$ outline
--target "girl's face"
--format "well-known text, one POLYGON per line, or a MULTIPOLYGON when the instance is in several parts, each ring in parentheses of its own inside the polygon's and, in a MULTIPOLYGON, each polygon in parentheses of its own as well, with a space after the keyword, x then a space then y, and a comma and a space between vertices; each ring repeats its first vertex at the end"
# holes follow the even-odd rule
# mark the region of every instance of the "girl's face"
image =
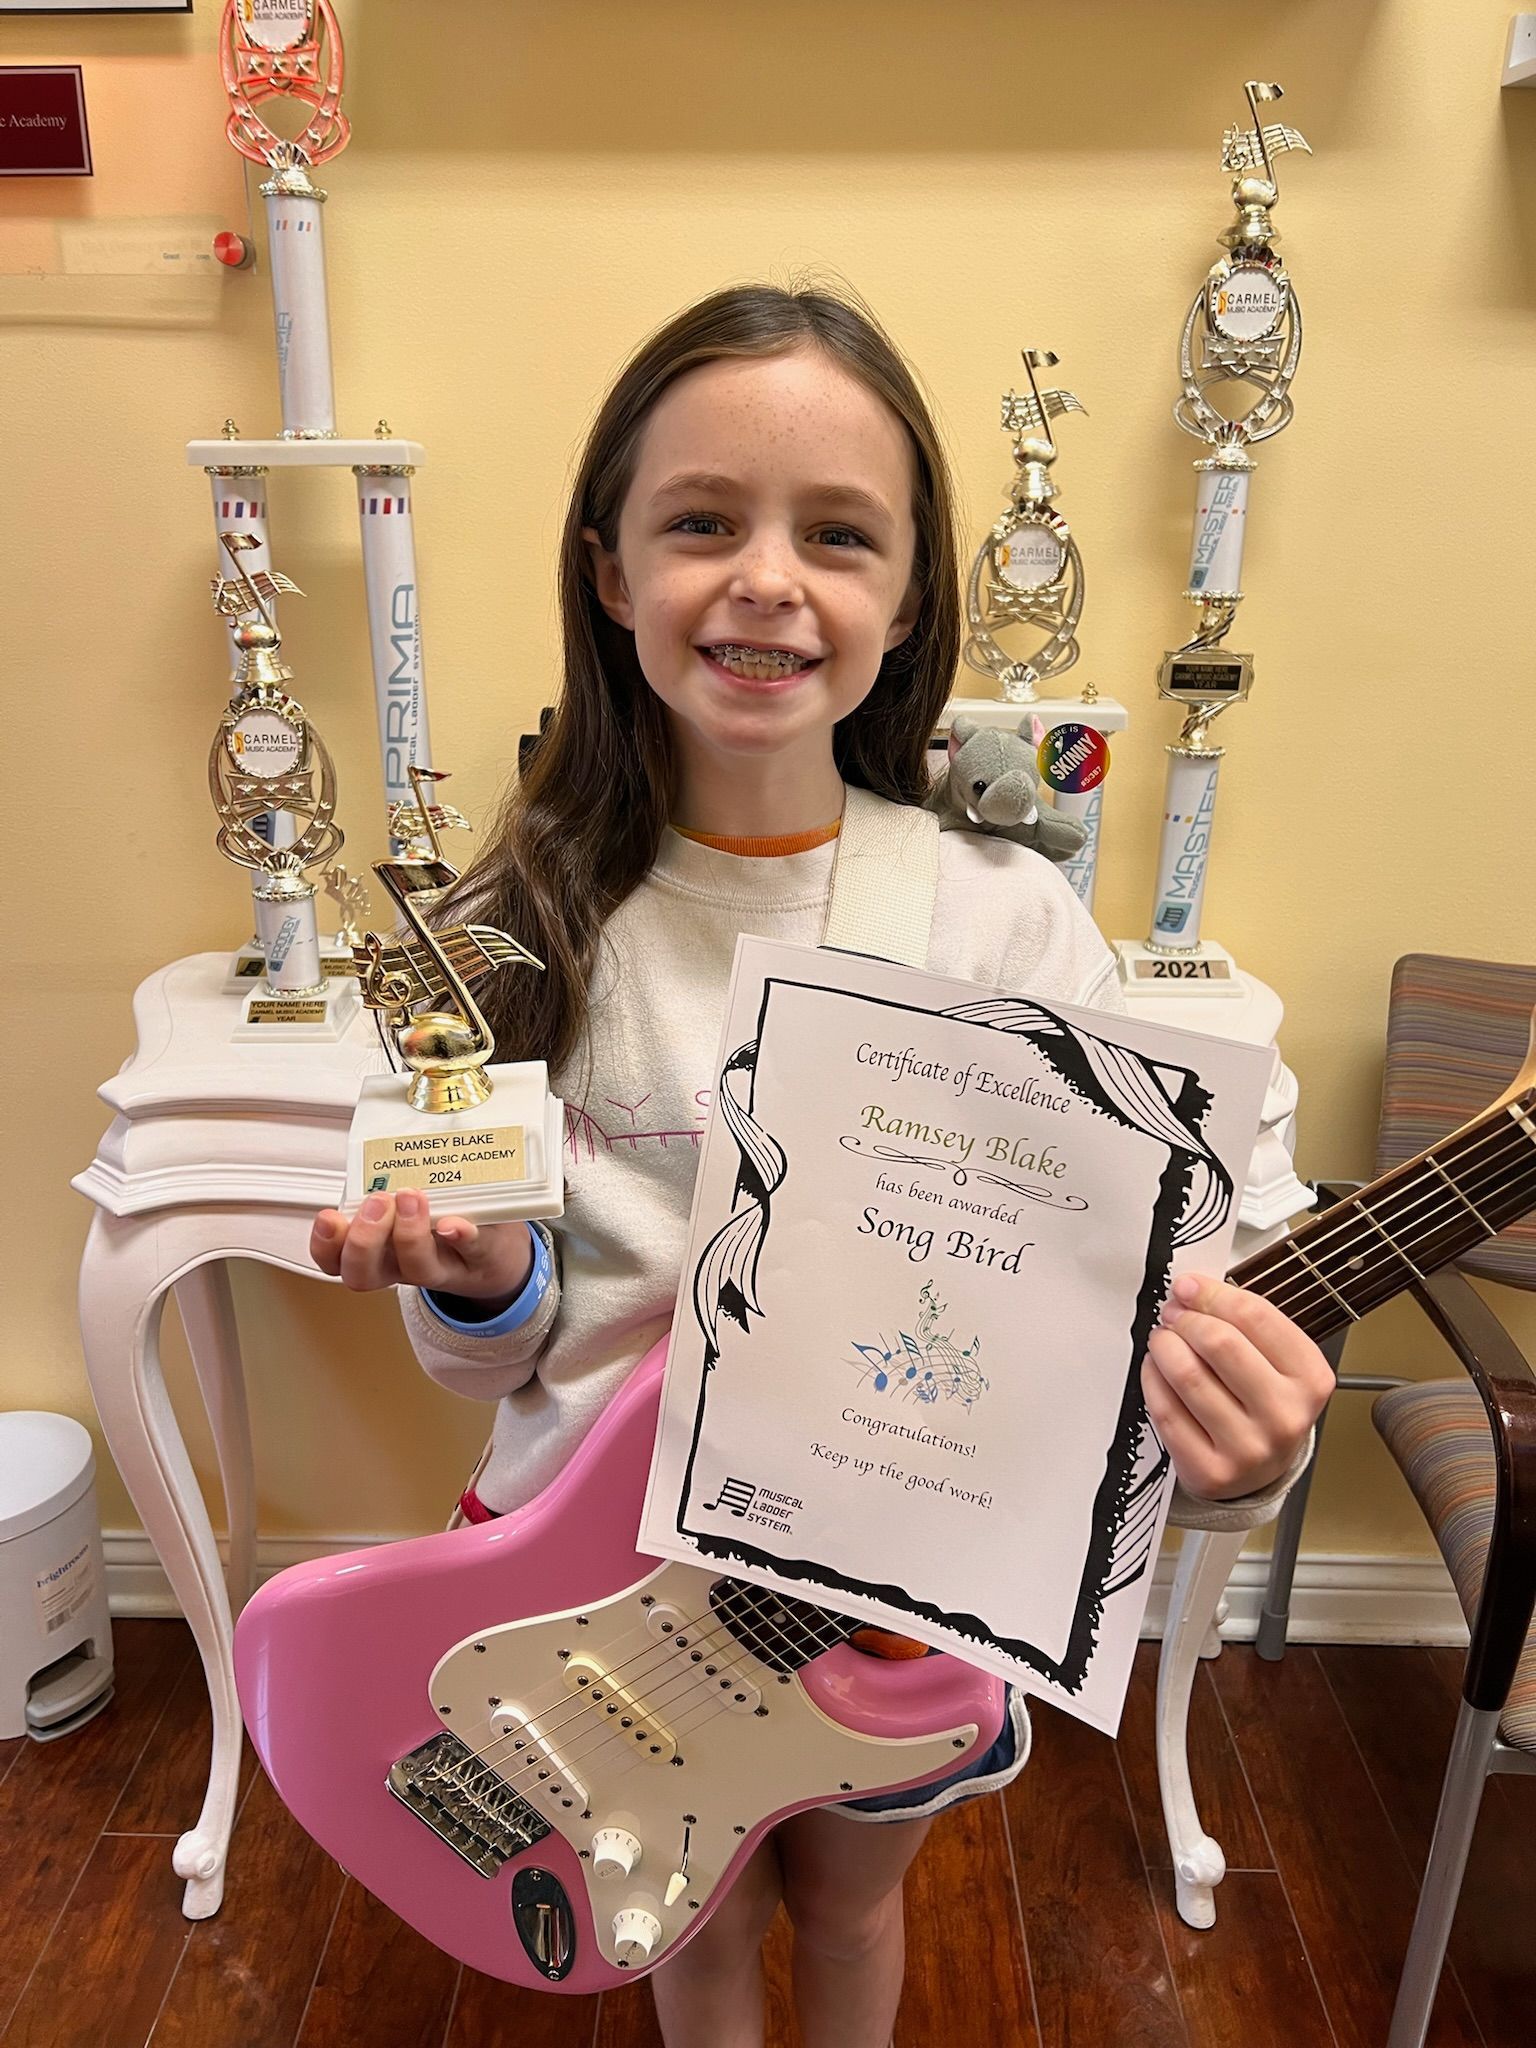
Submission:
POLYGON ((780 356, 714 362, 682 375, 663 395, 645 426, 613 556, 588 528, 600 600, 611 618, 634 633, 642 673, 668 708, 686 780, 774 756, 780 767, 826 773, 832 726, 853 711, 872 687, 884 654, 907 636, 917 615, 919 594, 912 586, 914 460, 904 425, 884 402, 817 348, 780 356))

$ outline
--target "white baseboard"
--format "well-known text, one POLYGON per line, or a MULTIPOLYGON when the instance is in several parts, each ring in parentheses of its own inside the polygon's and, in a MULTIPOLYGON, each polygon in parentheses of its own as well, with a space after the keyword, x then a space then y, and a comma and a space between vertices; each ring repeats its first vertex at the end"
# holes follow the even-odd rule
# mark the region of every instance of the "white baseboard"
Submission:
MULTIPOLYGON (((1440 1560, 1302 1552, 1298 1559, 1291 1594, 1287 1640, 1300 1643, 1431 1644, 1466 1646, 1468 1631, 1450 1576, 1440 1560)), ((1221 1633, 1224 1640, 1251 1641, 1256 1634, 1269 1568, 1268 1556, 1239 1556, 1228 1586, 1221 1633)), ((1143 1636, 1160 1638, 1166 1616, 1175 1558, 1160 1556, 1142 1631, 1143 1636)))
MULTIPOLYGON (((1297 1642, 1403 1644, 1466 1644, 1467 1630, 1451 1580, 1439 1560, 1303 1553, 1298 1560, 1290 1609, 1289 1639, 1297 1642)), ((110 1609, 119 1616, 173 1616, 180 1611, 147 1538, 141 1532, 106 1531, 103 1538, 110 1609)), ((1222 1636, 1244 1642, 1255 1636, 1268 1568, 1266 1556, 1241 1556, 1229 1584, 1222 1636)), ((258 1577, 263 1580, 293 1564, 375 1544, 378 1536, 338 1535, 323 1537, 267 1537, 258 1544, 258 1577)), ((1173 1573, 1174 1558, 1164 1555, 1158 1562, 1142 1634, 1155 1638, 1161 1635, 1173 1573)))

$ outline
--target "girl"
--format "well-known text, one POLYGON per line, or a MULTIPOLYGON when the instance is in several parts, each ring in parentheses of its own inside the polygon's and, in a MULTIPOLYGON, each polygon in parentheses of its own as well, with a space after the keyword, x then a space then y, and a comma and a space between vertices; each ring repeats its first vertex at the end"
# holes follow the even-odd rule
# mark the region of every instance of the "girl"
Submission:
MULTIPOLYGON (((569 1188, 559 1224, 475 1226, 408 1192, 369 1199, 352 1223, 325 1210, 313 1229, 316 1264, 354 1289, 398 1286, 409 1336, 427 1372, 455 1392, 498 1402, 492 1443, 460 1508, 473 1521, 515 1508, 543 1489, 672 1316, 729 969, 739 931, 812 944, 820 938, 846 785, 914 805, 928 789, 927 747, 958 665, 960 581, 950 488, 935 426, 908 368, 864 310, 821 291, 747 287, 722 291, 678 316, 638 350, 597 415, 574 487, 560 558, 565 683, 552 722, 451 911, 503 925, 547 962, 547 972, 494 977, 483 998, 504 1061, 543 1056, 568 1107, 569 1188)), ((781 1898, 795 1927, 794 1987, 807 2048, 886 2048, 903 1979, 902 1877, 936 1810, 1005 1783, 1026 1761, 1029 1729, 1017 1697, 996 1748, 949 1784, 794 1816, 765 1841, 719 1911, 652 1981, 667 2048, 759 2048, 763 2035, 760 1942, 781 1898)), ((1142 1371, 1146 1401, 1183 1483, 1174 1521, 1229 1529, 1256 1521, 1300 1466, 1332 1376, 1314 1345, 1269 1304, 1220 1282, 1184 1277, 1142 1371)), ((1062 1001, 1120 1008, 1112 955, 1060 873, 1031 851, 983 835, 944 833, 929 969, 1062 1001)))

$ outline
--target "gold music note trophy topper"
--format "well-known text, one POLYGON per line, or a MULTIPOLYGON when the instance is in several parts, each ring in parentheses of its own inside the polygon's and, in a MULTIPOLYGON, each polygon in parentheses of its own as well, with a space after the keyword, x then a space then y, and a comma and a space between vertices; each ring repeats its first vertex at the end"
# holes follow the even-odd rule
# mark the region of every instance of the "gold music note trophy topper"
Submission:
POLYGON ((520 965, 542 971, 543 963, 508 934, 477 923, 435 929, 429 917, 459 879, 459 871, 444 858, 439 833, 467 823, 455 809, 430 801, 430 785, 444 776, 412 766, 409 772, 416 802, 394 806, 389 823, 402 853, 374 864, 375 873, 400 912, 402 932, 394 941, 367 931, 355 953, 363 1004, 379 1013, 409 1077, 375 1075, 364 1081, 350 1131, 343 1210, 352 1214, 370 1194, 413 1189, 427 1193, 435 1210, 485 1221, 556 1217, 563 1212, 564 1103, 550 1094, 545 1061, 491 1064, 495 1038, 472 993, 472 985, 501 966, 520 965))

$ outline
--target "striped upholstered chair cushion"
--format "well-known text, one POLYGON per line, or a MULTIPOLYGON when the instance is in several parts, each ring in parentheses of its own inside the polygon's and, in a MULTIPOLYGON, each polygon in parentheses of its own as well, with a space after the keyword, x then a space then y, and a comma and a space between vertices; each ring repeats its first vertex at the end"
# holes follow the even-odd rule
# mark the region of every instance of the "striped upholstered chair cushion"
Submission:
MULTIPOLYGON (((1414 953, 1399 960, 1393 971, 1376 1172, 1380 1174, 1421 1152, 1484 1109, 1513 1079, 1525 1054, 1536 991, 1536 966, 1502 964, 1414 953)), ((1458 1262, 1464 1270, 1521 1287, 1536 1288, 1536 1217, 1533 1213, 1458 1262)))
MULTIPOLYGON (((1373 1420, 1418 1501, 1435 1536, 1469 1622, 1477 1609, 1494 1517, 1495 1462, 1488 1418, 1478 1393, 1465 1379, 1402 1386, 1380 1395, 1373 1406, 1373 1420)), ((1528 1638, 1500 1723, 1500 1732, 1508 1743, 1536 1751, 1536 1630, 1528 1638)))

